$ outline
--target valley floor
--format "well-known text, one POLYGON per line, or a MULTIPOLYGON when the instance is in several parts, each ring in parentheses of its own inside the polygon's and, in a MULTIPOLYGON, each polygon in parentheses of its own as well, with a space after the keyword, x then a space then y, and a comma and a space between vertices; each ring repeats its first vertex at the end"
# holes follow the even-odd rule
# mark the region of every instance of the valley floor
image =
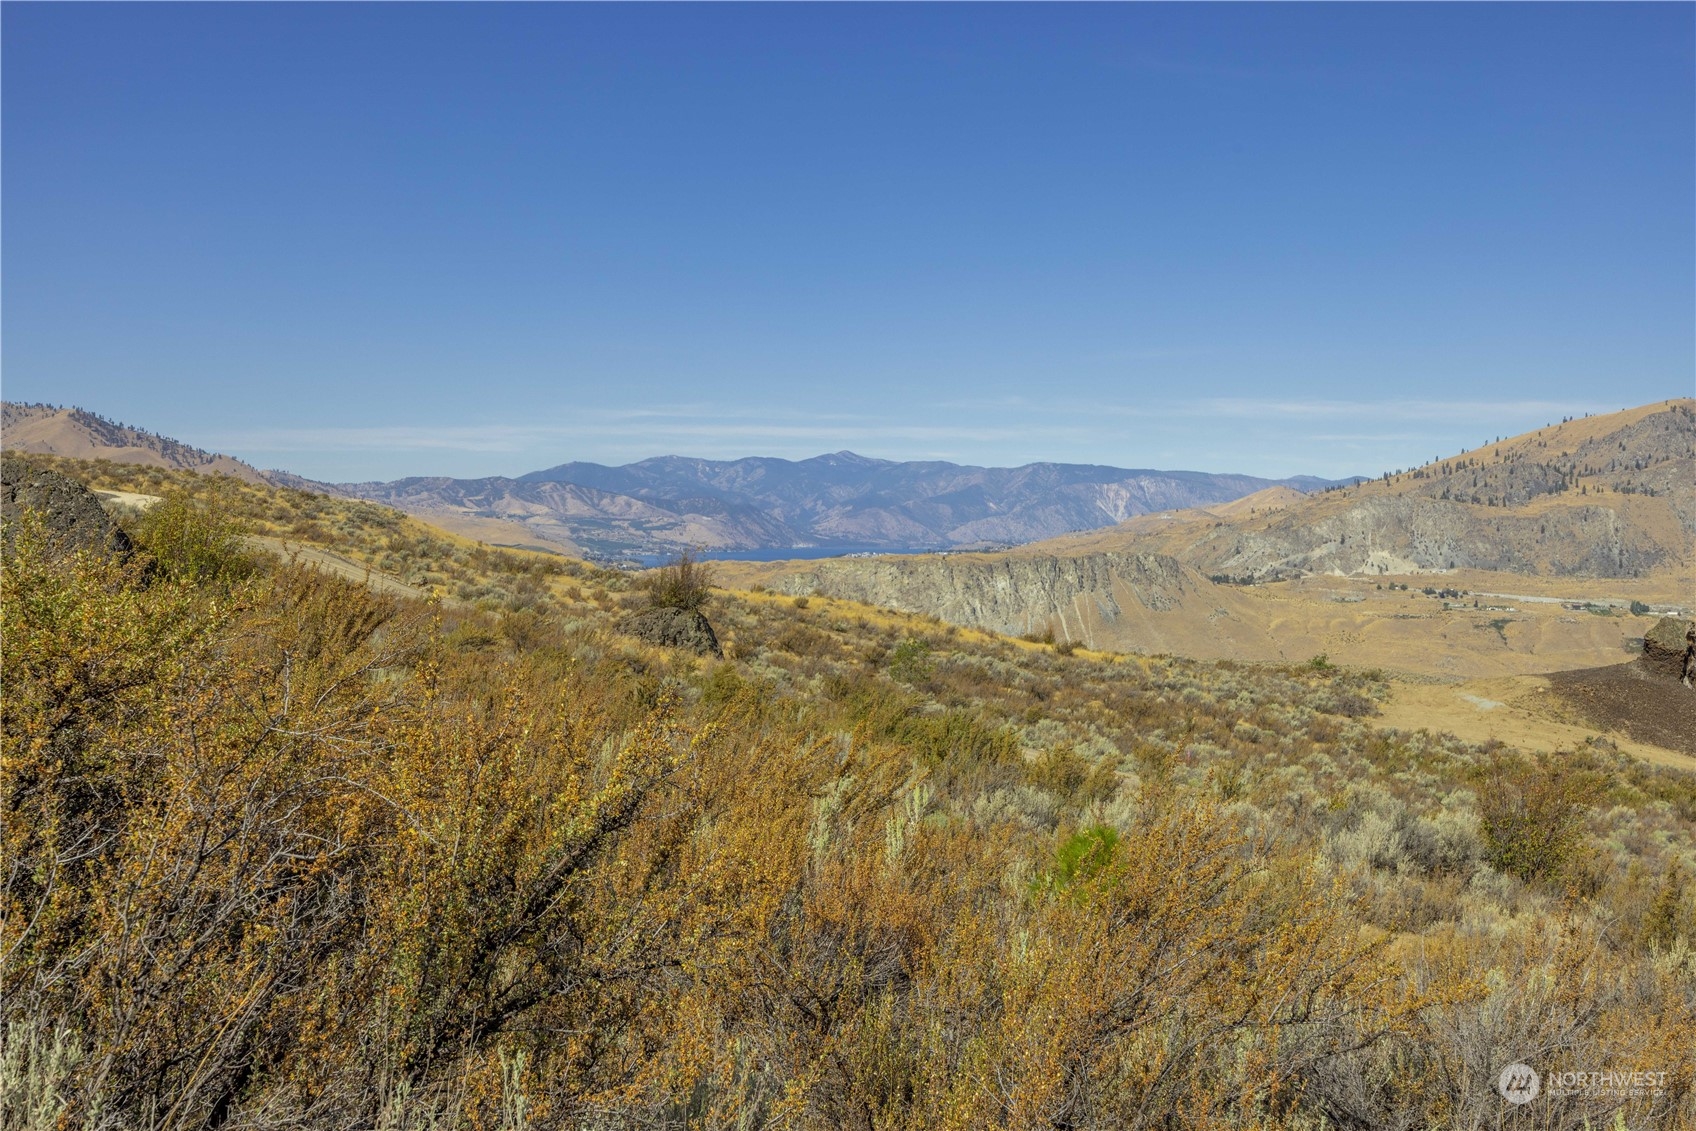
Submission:
MULTIPOLYGON (((1662 614, 1691 608, 1691 586, 1672 574, 1645 579, 1542 578, 1474 570, 1366 578, 1323 575, 1252 585, 1215 584, 1189 572, 1145 585, 1127 581, 1059 597, 1053 613, 1007 624, 1009 614, 975 606, 959 594, 977 577, 960 578, 977 560, 946 562, 909 559, 888 579, 855 563, 868 580, 820 570, 815 563, 724 563, 720 576, 740 588, 762 586, 790 593, 809 592, 821 577, 831 592, 915 612, 936 612, 954 623, 1018 634, 1030 631, 1102 650, 1269 662, 1301 662, 1323 654, 1330 662, 1462 679, 1545 673, 1625 662, 1637 653, 1643 635, 1662 614), (906 582, 907 576, 928 569, 935 581, 906 582), (1632 602, 1651 611, 1633 615, 1632 602)), ((1011 584, 1035 588, 1017 558, 981 559, 996 575, 983 582, 985 589, 1008 574, 1011 584)))
MULTIPOLYGON (((1634 738, 1626 728, 1589 718, 1545 675, 1522 675, 1463 680, 1403 676, 1390 680, 1390 692, 1374 722, 1388 730, 1446 732, 1470 743, 1498 742, 1529 751, 1557 752, 1601 744, 1658 765, 1696 772, 1696 753, 1634 738)), ((1696 717, 1696 694, 1671 684, 1661 692, 1670 701, 1682 695, 1690 700, 1684 708, 1696 717)))

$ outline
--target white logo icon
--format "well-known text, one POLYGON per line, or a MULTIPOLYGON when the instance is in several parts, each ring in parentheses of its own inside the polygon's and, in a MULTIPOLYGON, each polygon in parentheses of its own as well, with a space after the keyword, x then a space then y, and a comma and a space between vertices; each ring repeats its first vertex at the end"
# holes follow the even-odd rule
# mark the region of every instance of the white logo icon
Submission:
POLYGON ((1503 1069, 1498 1079, 1497 1090, 1507 1102, 1515 1104, 1527 1104, 1536 1098, 1540 1091, 1540 1078, 1534 1069, 1522 1063, 1515 1063, 1503 1069))

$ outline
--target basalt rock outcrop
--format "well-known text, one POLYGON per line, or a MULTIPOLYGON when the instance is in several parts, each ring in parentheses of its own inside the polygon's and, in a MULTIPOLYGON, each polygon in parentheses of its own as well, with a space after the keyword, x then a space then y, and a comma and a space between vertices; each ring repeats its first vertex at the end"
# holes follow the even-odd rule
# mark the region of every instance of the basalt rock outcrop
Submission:
POLYGON ((134 551, 133 543, 102 506, 98 496, 81 483, 55 471, 38 468, 24 460, 8 457, 0 459, 0 521, 4 522, 6 543, 10 545, 17 521, 25 509, 36 512, 41 518, 49 545, 58 553, 67 554, 83 551, 126 557, 134 551))
POLYGON ((626 617, 616 625, 620 632, 656 646, 682 649, 701 655, 722 656, 722 650, 710 622, 700 611, 661 607, 648 609, 626 617))
POLYGON ((1690 633, 1696 626, 1696 621, 1672 617, 1662 617, 1644 637, 1643 652, 1638 665, 1656 676, 1674 680, 1681 679, 1684 673, 1686 653, 1690 646, 1690 633))

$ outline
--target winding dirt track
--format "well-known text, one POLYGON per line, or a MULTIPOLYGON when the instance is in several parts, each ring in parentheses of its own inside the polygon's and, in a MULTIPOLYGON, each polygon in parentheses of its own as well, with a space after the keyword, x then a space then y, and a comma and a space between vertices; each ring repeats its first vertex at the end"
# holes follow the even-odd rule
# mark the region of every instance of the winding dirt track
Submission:
POLYGON ((264 536, 250 536, 245 540, 251 547, 287 559, 291 558, 344 578, 369 585, 375 591, 394 596, 415 599, 428 596, 427 592, 400 579, 333 552, 277 538, 264 536))

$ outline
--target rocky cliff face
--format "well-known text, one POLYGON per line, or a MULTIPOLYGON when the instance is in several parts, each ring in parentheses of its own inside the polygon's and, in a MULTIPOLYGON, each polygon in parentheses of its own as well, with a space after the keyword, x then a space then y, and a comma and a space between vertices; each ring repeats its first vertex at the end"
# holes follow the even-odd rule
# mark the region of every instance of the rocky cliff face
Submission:
POLYGON ((921 558, 830 560, 785 577, 774 587, 799 596, 816 592, 898 610, 931 612, 949 622, 1017 635, 1052 631, 1057 639, 1090 641, 1102 628, 1114 625, 1130 609, 1164 612, 1177 609, 1189 596, 1213 587, 1195 571, 1164 555, 1103 553, 1076 557, 991 557, 975 555, 925 556, 921 558))

